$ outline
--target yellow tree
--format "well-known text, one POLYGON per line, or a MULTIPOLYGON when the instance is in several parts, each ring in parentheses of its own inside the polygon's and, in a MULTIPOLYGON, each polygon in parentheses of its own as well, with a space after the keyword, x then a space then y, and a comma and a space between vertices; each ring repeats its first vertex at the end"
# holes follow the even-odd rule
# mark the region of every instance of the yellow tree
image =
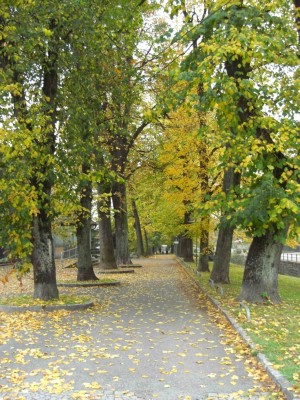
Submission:
POLYGON ((192 235, 200 235, 200 245, 201 254, 199 268, 202 270, 208 269, 209 237, 209 214, 206 214, 204 205, 207 194, 212 190, 213 180, 209 175, 209 167, 213 157, 210 153, 210 149, 208 144, 202 137, 202 129, 213 129, 212 125, 213 121, 210 116, 201 115, 195 110, 191 109, 188 101, 177 109, 168 114, 168 118, 165 122, 164 136, 165 136, 163 147, 159 158, 163 168, 165 177, 165 192, 164 196, 168 204, 174 204, 174 210, 182 222, 180 232, 180 244, 179 249, 180 253, 187 261, 191 261, 193 257, 192 235))

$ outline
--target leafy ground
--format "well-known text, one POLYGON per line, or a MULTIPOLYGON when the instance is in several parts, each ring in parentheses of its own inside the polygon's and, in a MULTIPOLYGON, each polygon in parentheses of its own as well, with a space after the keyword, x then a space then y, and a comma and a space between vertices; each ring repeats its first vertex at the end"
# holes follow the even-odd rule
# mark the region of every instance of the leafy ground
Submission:
MULTIPOLYGON (((263 305, 253 304, 249 305, 251 319, 248 323, 245 309, 240 308, 240 303, 235 300, 240 291, 243 273, 243 269, 237 265, 231 265, 230 272, 230 285, 222 285, 223 293, 210 285, 209 280, 210 273, 201 273, 201 277, 194 275, 206 292, 219 301, 225 309, 231 313, 245 330, 254 343, 257 345, 257 350, 265 354, 269 360, 273 363, 274 368, 279 370, 293 385, 293 389, 300 394, 300 344, 299 340, 300 326, 300 279, 295 277, 279 275, 279 290, 282 300, 282 304, 276 305, 267 302, 263 305)), ((195 265, 191 264, 192 268, 195 269, 195 265)))
MULTIPOLYGON (((171 256, 144 260, 144 267, 133 274, 126 274, 120 278, 122 285, 115 287, 87 288, 64 288, 63 293, 88 295, 97 304, 94 308, 81 312, 57 311, 49 313, 33 312, 6 314, 0 312, 0 394, 5 393, 11 399, 20 399, 24 393, 39 392, 54 394, 62 393, 69 398, 83 399, 109 387, 124 393, 138 392, 142 398, 170 400, 191 400, 212 393, 221 393, 222 398, 214 395, 205 398, 214 399, 225 398, 235 399, 280 399, 284 398, 238 335, 226 320, 193 285, 171 256)), ((32 275, 28 275, 19 282, 14 274, 7 275, 8 271, 0 270, 0 278, 5 280, 0 286, 0 297, 5 297, 13 293, 32 294, 33 284, 32 275)), ((58 281, 74 279, 77 270, 57 267, 58 281)))
POLYGON ((68 304, 70 305, 81 304, 89 302, 90 298, 87 296, 77 296, 67 295, 63 294, 57 299, 49 301, 45 301, 33 298, 31 294, 20 294, 22 295, 12 296, 0 299, 0 305, 5 305, 23 307, 39 305, 41 306, 46 305, 63 305, 68 304))
MULTIPOLYGON (((29 304, 27 305, 39 304, 39 302, 32 299, 33 287, 33 273, 28 273, 20 276, 17 270, 10 266, 5 267, 0 267, 0 304, 20 305, 29 304)), ((86 283, 99 285, 112 284, 119 282, 115 279, 106 277, 95 281, 78 282, 76 279, 77 270, 74 266, 74 262, 66 260, 62 261, 58 260, 56 263, 57 277, 57 283, 60 284, 79 284, 78 285, 86 283)), ((62 304, 66 303, 71 304, 76 304, 87 300, 86 298, 81 301, 78 297, 70 295, 62 295, 59 300, 54 301, 54 304, 62 304)))

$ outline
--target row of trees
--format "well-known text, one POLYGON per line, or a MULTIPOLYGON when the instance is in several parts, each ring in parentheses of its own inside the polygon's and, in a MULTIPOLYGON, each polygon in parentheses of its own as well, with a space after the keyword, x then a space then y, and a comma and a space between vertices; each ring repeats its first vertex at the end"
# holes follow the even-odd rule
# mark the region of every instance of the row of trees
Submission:
MULTIPOLYGON (((228 2, 217 1, 206 3, 178 1, 169 3, 173 15, 184 15, 182 26, 173 39, 183 53, 182 61, 167 74, 168 87, 164 92, 171 92, 172 96, 161 100, 169 117, 165 125, 166 139, 164 156, 168 205, 177 194, 177 201, 171 212, 181 220, 182 227, 176 224, 178 234, 185 240, 194 236, 196 229, 200 226, 201 250, 199 270, 207 270, 207 263, 209 228, 218 221, 218 235, 215 258, 211 278, 216 282, 229 283, 229 265, 233 233, 236 227, 246 232, 252 240, 247 259, 240 299, 261 302, 266 294, 274 302, 280 301, 277 285, 278 268, 283 244, 288 237, 299 237, 299 23, 299 4, 279 1, 268 4, 259 4, 255 1, 244 2, 240 1, 228 2), (182 109, 176 108, 177 114, 170 111, 179 100, 182 109), (168 139, 168 127, 172 133, 168 139), (189 224, 197 219, 197 225, 189 224)), ((189 261, 192 253, 191 245, 189 251, 184 243, 185 250, 182 255, 189 261)))
POLYGON ((129 152, 135 140, 149 123, 141 90, 148 80, 148 64, 153 56, 153 49, 138 48, 139 43, 148 41, 153 34, 147 28, 146 19, 152 8, 143 1, 113 1, 97 3, 91 1, 43 2, 24 1, 4 1, 1 10, 1 110, 1 217, 2 221, 1 241, 11 255, 23 260, 23 267, 31 263, 34 271, 34 298, 50 299, 58 297, 52 241, 52 226, 72 225, 76 231, 78 246, 78 280, 94 279, 90 249, 91 215, 93 197, 98 201, 102 247, 111 246, 106 252, 108 258, 102 260, 107 268, 129 262, 128 246, 125 183, 125 168, 129 152), (109 213, 111 196, 113 201, 116 243, 116 255, 114 255, 109 213), (99 196, 93 195, 96 189, 99 196))
POLYGON ((291 3, 279 1, 268 4, 259 4, 255 1, 244 2, 238 1, 227 3, 215 1, 202 8, 203 14, 198 14, 194 5, 179 2, 185 16, 185 24, 176 39, 191 43, 191 51, 181 65, 180 73, 197 91, 198 111, 204 113, 213 112, 218 126, 217 138, 219 145, 215 141, 214 134, 206 122, 200 125, 200 138, 209 148, 213 143, 214 151, 219 151, 217 168, 213 167, 211 177, 223 170, 222 190, 212 193, 208 184, 204 188, 209 214, 214 209, 221 213, 215 260, 211 276, 214 281, 228 283, 228 271, 233 230, 237 226, 247 231, 253 238, 248 254, 240 298, 252 301, 262 301, 262 293, 266 293, 275 302, 280 300, 277 289, 277 277, 281 251, 288 232, 292 235, 299 227, 299 125, 299 109, 299 51, 295 21, 300 10, 291 3))
POLYGON ((13 256, 22 259, 23 268, 32 263, 34 274, 34 296, 43 299, 58 298, 52 240, 52 228, 72 225, 76 231, 78 247, 78 280, 95 279, 90 250, 92 206, 96 202, 99 219, 101 262, 106 269, 129 263, 127 192, 129 191, 139 245, 138 252, 143 253, 142 231, 148 248, 148 236, 169 238, 180 237, 185 258, 193 258, 192 237, 201 236, 200 271, 208 268, 209 238, 211 229, 218 226, 218 239, 212 277, 215 281, 229 283, 229 263, 233 231, 237 227, 248 232, 253 239, 247 260, 241 298, 252 301, 261 301, 261 293, 267 292, 272 301, 279 301, 277 286, 277 270, 282 245, 288 234, 296 234, 299 223, 299 122, 297 118, 299 107, 299 37, 297 42, 297 26, 299 5, 283 1, 261 4, 257 1, 173 1, 165 8, 171 17, 176 17, 179 28, 170 28, 163 17, 154 13, 163 9, 159 2, 113 0, 97 4, 90 0, 59 2, 17 0, 4 2, 0 13, 1 111, 0 139, 1 221, 1 241, 13 256), (112 216, 114 223, 115 245, 112 233, 112 216))

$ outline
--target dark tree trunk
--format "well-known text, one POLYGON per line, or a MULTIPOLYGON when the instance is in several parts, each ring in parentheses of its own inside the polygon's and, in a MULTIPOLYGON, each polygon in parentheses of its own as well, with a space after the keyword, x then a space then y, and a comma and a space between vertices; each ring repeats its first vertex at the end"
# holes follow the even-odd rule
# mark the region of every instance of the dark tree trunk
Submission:
POLYGON ((116 245, 116 259, 117 265, 132 264, 129 254, 128 241, 128 225, 127 212, 126 191, 126 187, 125 183, 121 182, 115 182, 113 185, 112 196, 114 208, 115 231, 116 245))
MULTIPOLYGON (((126 188, 126 178, 125 171, 129 152, 138 137, 149 122, 142 122, 132 134, 128 134, 128 123, 130 119, 131 108, 132 104, 128 101, 122 104, 116 98, 115 108, 122 117, 119 121, 120 122, 119 131, 111 132, 108 140, 108 144, 110 148, 110 153, 112 157, 111 163, 111 167, 115 174, 124 179, 124 182, 115 181, 112 186, 112 196, 114 211, 115 228, 116 250, 116 259, 117 265, 132 264, 129 253, 128 238, 128 218, 127 211, 126 188)), ((129 86, 131 86, 130 81, 129 82, 129 86)))
MULTIPOLYGON (((226 212, 221 218, 220 228, 217 243, 216 251, 211 278, 213 281, 221 283, 229 283, 229 269, 231 254, 231 248, 234 229, 232 227, 228 227, 226 220, 226 212)), ((240 90, 239 85, 241 79, 249 80, 249 75, 252 70, 251 64, 245 61, 242 56, 232 57, 229 56, 225 63, 225 68, 228 76, 234 79, 238 90, 240 90)), ((227 197, 230 192, 235 192, 235 189, 239 187, 241 178, 240 173, 235 173, 233 166, 224 171, 223 186, 223 191, 227 197)), ((242 95, 238 96, 236 105, 238 118, 241 124, 247 122, 253 113, 249 108, 250 104, 247 98, 242 95)), ((232 129, 232 135, 236 136, 235 129, 232 129)), ((241 28, 238 24, 236 28, 240 29, 241 28)))
POLYGON ((38 215, 33 218, 32 236, 33 244, 33 248, 31 256, 31 261, 33 266, 34 278, 34 298, 45 300, 55 299, 59 297, 56 281, 56 274, 51 228, 51 223, 47 215, 43 211, 38 215))
MULTIPOLYGON (((33 217, 32 222, 31 239, 32 243, 31 262, 33 266, 34 282, 34 298, 45 300, 57 299, 59 295, 56 282, 56 272, 53 248, 52 228, 51 227, 52 220, 46 210, 50 210, 51 190, 53 182, 51 176, 51 172, 47 165, 34 165, 35 174, 31 180, 31 185, 36 188, 38 196, 39 211, 38 215, 33 217), (44 178, 37 179, 37 175, 44 178)), ((42 127, 44 135, 44 142, 40 143, 36 142, 39 151, 45 154, 53 155, 55 143, 54 127, 55 121, 55 105, 54 101, 57 93, 57 74, 55 66, 55 60, 58 55, 51 52, 49 55, 53 56, 54 60, 46 59, 45 64, 43 93, 48 96, 49 106, 51 117, 47 116, 47 112, 44 113, 47 117, 47 125, 42 127)), ((32 124, 27 121, 28 110, 27 110, 25 90, 23 88, 21 93, 12 93, 14 108, 14 114, 20 124, 24 124, 29 131, 33 130, 32 124)), ((13 75, 13 82, 23 86, 23 77, 18 71, 14 70, 15 65, 12 63, 13 75)))
POLYGON ((78 268, 77 273, 77 281, 97 280, 98 279, 94 272, 92 264, 91 251, 90 244, 91 246, 91 223, 90 218, 82 218, 81 223, 77 228, 76 232, 77 238, 77 244, 78 260, 77 264, 78 268))
POLYGON ((192 262, 194 261, 193 256, 193 243, 191 238, 187 236, 183 236, 181 240, 181 257, 183 257, 184 261, 188 262, 192 262))
MULTIPOLYGON (((230 282, 229 275, 229 268, 231 256, 231 251, 234 228, 228 225, 226 221, 226 214, 221 217, 220 229, 219 230, 214 260, 212 273, 211 274, 211 278, 214 282, 221 283, 225 283, 225 284, 230 282)), ((227 196, 228 192, 238 186, 240 181, 240 175, 234 172, 233 168, 230 168, 225 171, 224 175, 223 186, 223 191, 227 196)))
MULTIPOLYGON (((56 283, 56 273, 53 249, 53 243, 51 227, 52 221, 49 211, 51 208, 51 192, 53 184, 53 177, 52 164, 45 164, 41 165, 36 165, 35 175, 32 180, 32 184, 36 187, 39 198, 39 215, 33 218, 32 240, 33 246, 31 258, 33 267, 34 277, 34 298, 38 298, 44 300, 57 299, 59 295, 56 283)), ((58 68, 57 64, 59 52, 59 35, 57 21, 53 18, 49 23, 49 28, 53 33, 52 40, 49 41, 49 47, 42 64, 43 72, 43 84, 42 91, 45 98, 44 110, 45 124, 42 128, 43 137, 40 143, 37 141, 39 147, 39 151, 46 156, 53 156, 55 151, 56 100, 58 89, 58 68)))
POLYGON ((178 234, 178 239, 177 252, 177 256, 181 258, 183 257, 183 251, 182 240, 183 238, 181 233, 179 236, 178 234))
POLYGON ((142 233, 141 227, 140 220, 136 204, 134 199, 132 199, 132 208, 135 222, 134 225, 136 233, 137 243, 137 256, 139 257, 143 255, 144 255, 144 249, 142 233))
MULTIPOLYGON (((184 233, 181 237, 180 249, 181 257, 183 257, 184 261, 189 262, 193 262, 193 242, 191 237, 190 236, 190 232, 186 229, 184 233)), ((190 220, 191 214, 190 212, 185 212, 184 219, 184 224, 186 225, 190 224, 190 220)))
MULTIPOLYGON (((211 192, 210 185, 208 170, 209 160, 208 147, 205 141, 203 140, 198 143, 198 150, 200 163, 200 167, 198 175, 200 182, 201 194, 203 205, 205 204, 205 196, 211 192)), ((200 223, 200 255, 198 264, 197 269, 200 272, 209 272, 209 258, 208 254, 209 250, 209 221, 210 217, 207 215, 203 215, 205 216, 201 216, 200 223)), ((201 101, 203 93, 203 85, 201 82, 198 86, 199 105, 201 101)), ((200 129, 206 125, 200 115, 199 122, 200 129)))
MULTIPOLYGON (((32 246, 31 261, 33 266, 34 278, 34 297, 44 300, 55 299, 59 297, 56 281, 56 274, 53 250, 53 244, 51 226, 51 212, 50 214, 51 191, 53 183, 52 165, 46 163, 37 163, 33 165, 34 173, 31 180, 31 185, 35 187, 37 195, 38 215, 33 217, 32 224, 32 246)), ((34 143, 39 151, 44 157, 45 161, 49 159, 54 155, 55 147, 56 100, 58 88, 57 60, 59 55, 57 25, 54 19, 49 22, 49 28, 53 34, 52 39, 49 40, 47 53, 41 62, 43 77, 42 97, 40 104, 45 123, 39 127, 41 131, 41 141, 37 137, 34 143)), ((22 74, 16 64, 13 57, 9 57, 3 49, 1 60, 1 65, 4 69, 9 65, 12 72, 12 82, 22 88, 21 93, 11 92, 14 108, 14 115, 21 126, 25 126, 29 131, 33 131, 34 126, 27 118, 28 113, 26 101, 26 97, 22 74)), ((2 49, 10 47, 6 41, 1 40, 0 44, 2 49)), ((16 46, 15 42, 12 47, 16 46)))
POLYGON ((201 219, 201 226, 200 247, 200 253, 199 262, 197 268, 198 272, 209 272, 209 255, 210 251, 209 244, 209 217, 207 216, 202 218, 201 219))
POLYGON ((230 283, 229 274, 229 270, 231 255, 231 251, 232 241, 234 229, 233 227, 224 226, 220 228, 218 235, 217 243, 212 272, 210 277, 214 282, 219 283, 223 283, 225 284, 230 283))
MULTIPOLYGON (((80 197, 80 204, 82 209, 78 217, 78 221, 76 230, 77 240, 78 261, 77 264, 77 280, 80 281, 95 280, 99 279, 95 275, 92 264, 91 249, 91 219, 92 197, 92 182, 88 180, 82 184, 80 197)), ((82 170, 83 174, 88 174, 89 170, 89 166, 86 164, 82 164, 82 170)))
POLYGON ((98 187, 98 193, 99 197, 98 206, 99 228, 100 252, 100 267, 103 269, 116 269, 117 265, 115 255, 113 236, 112 230, 110 208, 111 210, 111 198, 110 191, 111 193, 110 185, 100 184, 98 187))
POLYGON ((268 300, 274 303, 279 303, 281 300, 278 291, 278 272, 283 244, 279 242, 275 239, 277 233, 274 229, 270 228, 262 237, 254 237, 250 246, 245 266, 242 286, 240 294, 238 297, 239 301, 244 300, 253 303, 262 303, 268 300))
POLYGON ((151 250, 150 252, 149 246, 148 235, 146 230, 144 227, 145 246, 146 244, 146 256, 152 255, 151 254, 151 250))

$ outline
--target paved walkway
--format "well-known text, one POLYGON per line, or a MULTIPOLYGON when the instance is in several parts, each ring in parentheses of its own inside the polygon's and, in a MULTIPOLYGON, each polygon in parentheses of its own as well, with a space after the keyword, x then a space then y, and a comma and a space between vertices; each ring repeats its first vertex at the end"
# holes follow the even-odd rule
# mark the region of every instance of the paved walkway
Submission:
MULTIPOLYGON (((236 335, 204 301, 194 284, 172 257, 166 255, 141 261, 143 268, 136 269, 134 274, 118 276, 122 281, 121 286, 79 289, 83 293, 90 295, 101 304, 90 310, 73 312, 59 311, 51 313, 27 313, 21 316, 15 314, 15 326, 0 325, 0 329, 12 329, 12 334, 0 348, 0 399, 53 400, 85 399, 120 400, 151 400, 258 399, 274 399, 269 393, 274 389, 248 353, 239 342, 236 335), (27 323, 20 328, 20 318, 25 318, 27 323)), ((78 288, 60 290, 62 292, 78 292, 78 288)))

